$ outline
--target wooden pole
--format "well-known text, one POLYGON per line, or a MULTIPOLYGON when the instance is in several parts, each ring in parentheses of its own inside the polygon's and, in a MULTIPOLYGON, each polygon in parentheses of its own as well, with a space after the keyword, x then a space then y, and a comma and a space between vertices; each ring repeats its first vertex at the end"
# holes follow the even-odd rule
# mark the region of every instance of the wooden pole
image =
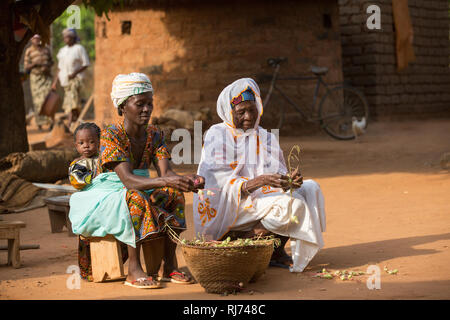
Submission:
POLYGON ((92 103, 94 96, 93 94, 92 94, 84 106, 77 120, 71 124, 70 131, 73 132, 74 132, 76 128, 82 121, 89 108, 92 103))

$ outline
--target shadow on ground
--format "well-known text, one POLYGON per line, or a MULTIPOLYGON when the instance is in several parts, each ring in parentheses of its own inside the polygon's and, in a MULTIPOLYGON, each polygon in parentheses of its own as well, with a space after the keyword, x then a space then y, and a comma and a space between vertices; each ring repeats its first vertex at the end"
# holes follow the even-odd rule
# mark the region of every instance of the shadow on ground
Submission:
POLYGON ((321 266, 326 265, 331 268, 340 269, 347 269, 376 262, 402 257, 425 255, 439 253, 439 251, 432 249, 417 249, 413 247, 442 240, 450 240, 450 233, 441 234, 402 238, 362 243, 346 246, 342 246, 322 249, 312 261, 309 266, 312 270, 321 269, 321 266), (360 255, 361 252, 365 254, 360 255))

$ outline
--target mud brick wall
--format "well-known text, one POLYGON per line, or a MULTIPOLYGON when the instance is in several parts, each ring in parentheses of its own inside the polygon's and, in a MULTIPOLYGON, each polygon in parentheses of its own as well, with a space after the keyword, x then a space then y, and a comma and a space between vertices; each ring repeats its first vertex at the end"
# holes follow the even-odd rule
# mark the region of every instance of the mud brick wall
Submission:
POLYGON ((343 61, 343 71, 345 80, 363 90, 367 97, 373 117, 435 116, 442 115, 450 116, 450 83, 449 58, 450 54, 449 29, 449 2, 445 0, 409 0, 408 2, 414 33, 413 43, 416 60, 405 69, 398 73, 396 65, 395 30, 392 11, 392 0, 339 0, 340 19, 343 61), (366 13, 367 5, 376 4, 381 8, 381 30, 368 30, 366 26, 367 18, 371 15, 366 13))
MULTIPOLYGON (((218 95, 225 86, 241 77, 252 77, 258 81, 273 71, 267 64, 268 57, 284 56, 290 60, 282 67, 282 74, 306 74, 311 65, 327 66, 330 70, 325 80, 332 82, 342 81, 341 43, 339 36, 339 17, 337 0, 309 1, 231 1, 155 1, 158 5, 139 2, 135 7, 109 13, 110 21, 105 18, 96 18, 96 46, 95 91, 96 118, 100 124, 110 122, 117 118, 110 99, 111 82, 118 73, 144 72, 151 78, 155 91, 155 116, 168 108, 175 107, 193 111, 208 106, 216 118, 216 103, 218 95)), ((300 104, 309 105, 312 100, 314 83, 303 82, 286 84, 286 88, 300 104)), ((263 93, 267 90, 267 83, 259 82, 263 93)), ((275 98, 270 104, 273 111, 279 101, 275 98)))

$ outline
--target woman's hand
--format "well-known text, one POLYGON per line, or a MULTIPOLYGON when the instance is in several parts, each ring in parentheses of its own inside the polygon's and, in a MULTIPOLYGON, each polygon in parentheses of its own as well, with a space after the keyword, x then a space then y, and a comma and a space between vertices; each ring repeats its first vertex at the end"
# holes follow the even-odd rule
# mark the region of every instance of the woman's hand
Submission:
POLYGON ((30 72, 31 70, 37 66, 37 64, 35 63, 33 63, 25 67, 26 72, 30 72))
POLYGON ((292 181, 291 183, 293 188, 300 188, 303 183, 303 176, 302 176, 300 171, 299 168, 295 168, 297 169, 293 171, 290 176, 292 181))
POLYGON ((298 168, 294 170, 290 176, 279 174, 265 174, 257 177, 245 183, 245 190, 243 190, 244 194, 248 194, 253 192, 257 189, 267 185, 274 188, 280 188, 286 191, 292 188, 300 188, 303 182, 303 178, 298 168))
POLYGON ((288 189, 290 185, 289 183, 289 179, 287 176, 279 174, 264 174, 248 181, 244 183, 243 189, 240 189, 244 196, 245 196, 266 185, 276 188, 282 188, 283 190, 288 189))
MULTIPOLYGON (((298 167, 291 173, 290 178, 290 184, 287 188, 283 188, 284 191, 286 191, 292 188, 295 189, 299 188, 302 186, 303 182, 303 177, 298 167)), ((288 179, 289 181, 289 176, 288 179)))
POLYGON ((160 178, 164 180, 164 184, 165 186, 177 189, 183 192, 189 192, 196 189, 194 187, 194 182, 191 178, 187 176, 172 175, 170 176, 166 176, 162 178, 160 178))
POLYGON ((200 176, 196 174, 186 175, 192 180, 194 185, 194 189, 192 191, 196 192, 200 189, 204 189, 205 185, 205 181, 204 177, 200 176))
POLYGON ((259 187, 266 185, 276 188, 288 188, 289 186, 289 177, 284 175, 278 174, 266 174, 262 175, 257 178, 259 181, 259 187))

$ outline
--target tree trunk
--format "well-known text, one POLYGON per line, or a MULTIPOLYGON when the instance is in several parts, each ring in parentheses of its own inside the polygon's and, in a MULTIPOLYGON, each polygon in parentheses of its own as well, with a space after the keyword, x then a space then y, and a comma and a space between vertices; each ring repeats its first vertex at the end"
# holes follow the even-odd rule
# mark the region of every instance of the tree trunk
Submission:
POLYGON ((15 1, 0 1, 0 19, 2 22, 0 25, 0 158, 12 152, 24 152, 28 151, 28 142, 26 129, 24 96, 19 71, 19 61, 21 52, 18 52, 19 43, 14 40, 13 24, 12 5, 15 1))
POLYGON ((22 5, 22 9, 25 10, 33 5, 41 3, 41 7, 39 11, 41 17, 45 25, 50 25, 74 0, 59 0, 45 1, 33 0, 17 2, 14 0, 0 0, 0 27, 0 159, 12 152, 28 152, 28 143, 26 127, 24 96, 19 71, 19 63, 22 52, 26 44, 33 34, 31 30, 27 31, 23 39, 19 42, 15 41, 13 26, 14 6, 22 5))

